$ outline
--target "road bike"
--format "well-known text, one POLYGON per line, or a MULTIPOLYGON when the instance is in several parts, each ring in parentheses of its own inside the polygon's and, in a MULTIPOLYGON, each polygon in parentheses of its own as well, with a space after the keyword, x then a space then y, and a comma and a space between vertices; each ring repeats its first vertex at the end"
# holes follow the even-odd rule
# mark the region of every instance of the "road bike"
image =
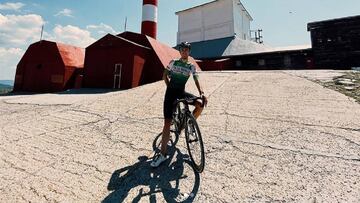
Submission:
POLYGON ((186 143, 190 158, 193 164, 193 166, 196 172, 200 173, 204 170, 205 162, 204 146, 200 130, 197 122, 195 118, 189 109, 189 105, 194 103, 197 99, 203 99, 200 97, 194 97, 196 98, 177 99, 174 105, 173 118, 172 122, 174 127, 173 132, 180 136, 182 130, 185 129, 185 137, 186 143))

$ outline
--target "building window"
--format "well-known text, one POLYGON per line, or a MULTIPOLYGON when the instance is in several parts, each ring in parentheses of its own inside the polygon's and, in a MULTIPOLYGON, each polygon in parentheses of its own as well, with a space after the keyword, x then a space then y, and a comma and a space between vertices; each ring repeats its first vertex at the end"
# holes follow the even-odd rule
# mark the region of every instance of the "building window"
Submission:
POLYGON ((237 60, 236 63, 236 67, 241 67, 242 65, 242 61, 241 60, 237 60))
POLYGON ((258 65, 261 66, 265 66, 265 60, 263 59, 259 59, 258 61, 258 65))
POLYGON ((290 67, 291 65, 291 57, 289 55, 285 55, 284 58, 284 63, 285 67, 290 67))

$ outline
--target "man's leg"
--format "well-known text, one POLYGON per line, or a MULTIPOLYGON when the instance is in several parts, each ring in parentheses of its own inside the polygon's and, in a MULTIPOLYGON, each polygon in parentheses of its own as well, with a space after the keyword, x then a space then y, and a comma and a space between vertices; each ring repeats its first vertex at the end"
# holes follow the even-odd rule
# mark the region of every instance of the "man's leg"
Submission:
POLYGON ((193 112, 194 117, 197 119, 201 114, 203 110, 202 103, 198 101, 194 101, 196 102, 194 104, 195 108, 193 112))
POLYGON ((164 119, 164 124, 162 136, 161 153, 165 156, 167 152, 167 145, 169 141, 170 134, 170 130, 171 122, 172 119, 164 119))
MULTIPOLYGON (((203 108, 202 101, 196 100, 196 102, 195 100, 193 104, 195 107, 194 111, 193 109, 193 114, 196 120, 199 117, 202 112, 204 107, 203 108)), ((184 92, 182 98, 192 98, 196 97, 196 96, 190 93, 186 92, 184 92)))

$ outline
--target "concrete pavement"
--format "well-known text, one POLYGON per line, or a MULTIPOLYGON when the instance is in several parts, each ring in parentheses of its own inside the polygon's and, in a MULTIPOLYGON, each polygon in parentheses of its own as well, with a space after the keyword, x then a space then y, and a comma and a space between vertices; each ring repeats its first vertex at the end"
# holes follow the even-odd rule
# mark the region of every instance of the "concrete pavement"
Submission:
MULTIPOLYGON (((151 169, 149 165, 153 152, 153 144, 162 129, 162 104, 165 88, 162 81, 126 91, 89 93, 89 91, 60 94, 29 95, 0 97, 0 202, 177 202, 360 202, 360 105, 350 98, 305 79, 310 73, 299 71, 251 71, 245 72, 205 72, 200 75, 205 92, 209 97, 209 103, 199 121, 205 144, 206 158, 205 171, 199 175, 192 170, 187 153, 183 134, 170 151, 171 159, 157 169, 151 169)), ((188 89, 196 94, 194 82, 189 80, 188 89)))

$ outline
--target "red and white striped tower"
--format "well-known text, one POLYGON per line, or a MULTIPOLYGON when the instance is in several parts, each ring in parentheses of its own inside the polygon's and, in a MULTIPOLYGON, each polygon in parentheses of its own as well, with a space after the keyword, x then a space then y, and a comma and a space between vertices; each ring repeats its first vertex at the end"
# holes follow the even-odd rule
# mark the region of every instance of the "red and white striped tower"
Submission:
POLYGON ((145 35, 149 36, 155 39, 156 39, 157 33, 157 12, 158 0, 143 0, 142 20, 141 33, 145 35))

